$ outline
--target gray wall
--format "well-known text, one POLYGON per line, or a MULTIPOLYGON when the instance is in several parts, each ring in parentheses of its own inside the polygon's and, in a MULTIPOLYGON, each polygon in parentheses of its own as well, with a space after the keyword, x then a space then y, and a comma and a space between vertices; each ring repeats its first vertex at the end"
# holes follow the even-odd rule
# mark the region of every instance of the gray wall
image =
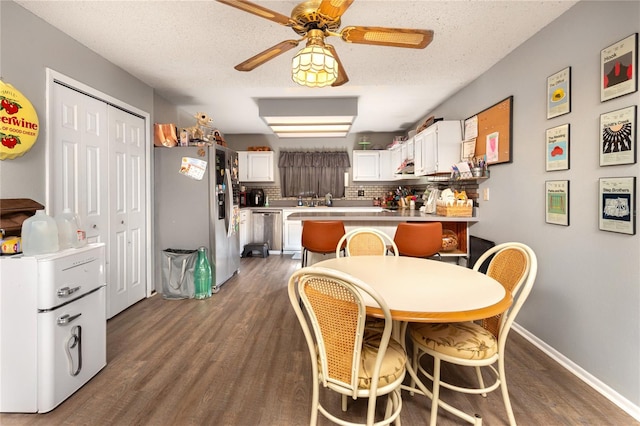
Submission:
POLYGON ((45 147, 47 130, 46 121, 46 67, 52 69, 153 115, 153 89, 101 57, 13 2, 0 1, 0 53, 1 75, 4 82, 12 85, 29 99, 37 112, 40 124, 40 130, 38 139, 30 151, 15 159, 0 161, 0 198, 31 198, 45 205, 45 147))
POLYGON ((471 234, 499 242, 520 241, 530 245, 537 254, 540 267, 535 287, 517 320, 521 326, 636 405, 640 405, 640 237, 600 231, 598 227, 598 181, 599 177, 638 176, 639 164, 599 167, 599 116, 603 113, 639 104, 639 92, 601 103, 599 62, 602 49, 640 30, 640 3, 636 1, 622 2, 604 2, 582 1, 572 8, 467 87, 430 113, 452 119, 464 119, 509 96, 514 95, 513 140, 513 163, 490 166, 491 178, 480 186, 490 189, 490 201, 481 201, 480 213, 481 221, 471 228, 471 234), (546 77, 568 66, 572 67, 572 110, 569 114, 546 120, 546 77), (570 179, 570 227, 545 224, 544 180, 570 179), (545 172, 545 129, 570 123, 570 171, 545 172))

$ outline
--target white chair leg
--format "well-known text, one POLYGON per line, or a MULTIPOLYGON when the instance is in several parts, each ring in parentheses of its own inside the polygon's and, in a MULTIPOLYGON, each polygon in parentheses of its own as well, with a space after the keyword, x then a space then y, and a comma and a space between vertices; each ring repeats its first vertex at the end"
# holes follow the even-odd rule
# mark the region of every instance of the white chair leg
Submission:
POLYGON ((310 426, 316 426, 317 424, 318 415, 319 401, 319 395, 318 384, 314 382, 314 388, 312 394, 312 408, 310 422, 310 426))
POLYGON ((432 399, 430 421, 430 426, 436 426, 437 418, 439 396, 440 384, 440 377, 441 359, 434 355, 433 368, 433 376, 432 399))
POLYGON ((346 395, 342 395, 341 398, 341 407, 343 412, 346 412, 347 410, 347 397, 346 395))
POLYGON ((387 419, 390 417, 393 412, 394 405, 392 396, 393 392, 387 396, 387 401, 385 411, 385 417, 383 418, 387 419))
MULTIPOLYGON (((419 360, 419 348, 414 343, 413 347, 412 358, 411 364, 417 376, 418 373, 419 374, 418 364, 419 360)), ((416 384, 416 380, 412 377, 411 376, 410 386, 411 388, 415 388, 416 384)), ((410 395, 413 396, 415 392, 410 392, 410 395)))
POLYGON ((375 395, 369 397, 367 414, 367 418, 366 425, 369 426, 373 426, 375 419, 376 397, 375 395))
POLYGON ((510 425, 512 426, 516 426, 516 422, 512 407, 510 401, 506 380, 504 364, 502 357, 498 360, 499 378, 501 382, 501 386, 500 384, 502 394, 510 425))
MULTIPOLYGON (((484 389, 485 387, 481 369, 479 366, 477 366, 475 367, 477 378, 478 378, 479 386, 480 389, 484 389)), ((486 398, 487 396, 486 392, 484 393, 481 394, 481 395, 486 398)))
MULTIPOLYGON (((401 391, 399 388, 398 390, 391 393, 390 396, 394 402, 392 412, 394 412, 400 407, 402 403, 401 398, 401 391)), ((395 421, 395 425, 397 426, 401 426, 401 418, 399 414, 395 421)))

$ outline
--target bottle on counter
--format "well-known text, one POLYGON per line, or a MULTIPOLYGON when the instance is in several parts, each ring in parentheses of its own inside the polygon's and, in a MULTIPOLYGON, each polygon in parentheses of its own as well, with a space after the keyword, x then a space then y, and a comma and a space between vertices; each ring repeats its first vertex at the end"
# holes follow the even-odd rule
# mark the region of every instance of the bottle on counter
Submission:
POLYGON ((208 259, 207 252, 205 247, 200 247, 198 250, 198 256, 195 264, 194 275, 195 299, 205 299, 211 297, 212 293, 212 270, 211 265, 208 259))
POLYGON ((55 218, 58 229, 58 235, 59 249, 76 248, 84 247, 87 243, 86 238, 86 232, 80 228, 78 217, 69 208, 65 208, 62 213, 58 214, 55 218))
POLYGON ((58 235, 58 229, 55 219, 47 215, 44 210, 37 210, 35 215, 24 220, 21 228, 22 246, 24 256, 30 256, 57 252, 59 250, 58 235))

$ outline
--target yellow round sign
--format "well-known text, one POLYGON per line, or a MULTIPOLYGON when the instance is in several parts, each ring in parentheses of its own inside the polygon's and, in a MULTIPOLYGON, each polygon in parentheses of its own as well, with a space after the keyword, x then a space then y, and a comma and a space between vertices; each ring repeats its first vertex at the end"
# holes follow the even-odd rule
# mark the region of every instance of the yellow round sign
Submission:
POLYGON ((37 114, 33 106, 28 99, 11 85, 0 80, 0 160, 13 159, 22 155, 30 149, 36 141, 39 133, 39 124, 37 114))

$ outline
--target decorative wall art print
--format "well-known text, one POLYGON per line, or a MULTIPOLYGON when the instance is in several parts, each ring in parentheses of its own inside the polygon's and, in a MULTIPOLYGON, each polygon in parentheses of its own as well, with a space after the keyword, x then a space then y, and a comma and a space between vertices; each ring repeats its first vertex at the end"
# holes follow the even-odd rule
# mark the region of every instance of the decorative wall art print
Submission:
POLYGON ((601 51, 601 102, 622 96, 637 91, 637 71, 638 61, 637 57, 638 37, 638 33, 635 33, 606 48, 601 51))
POLYGON ((636 210, 635 207, 636 177, 630 177, 600 178, 599 185, 599 230, 635 235, 636 210))
POLYGON ((545 199, 546 223, 567 226, 569 226, 569 180, 554 180, 545 182, 545 190, 546 194, 545 199))
POLYGON ((636 105, 602 114, 600 115, 600 166, 605 166, 625 164, 635 164, 636 160, 636 105))
POLYGON ((570 124, 566 124, 551 128, 546 130, 546 171, 568 170, 570 167, 569 149, 570 145, 570 124))
POLYGON ((566 114, 571 112, 571 107, 570 94, 571 84, 570 80, 571 76, 571 67, 568 67, 552 75, 547 78, 547 119, 549 119, 566 114))

